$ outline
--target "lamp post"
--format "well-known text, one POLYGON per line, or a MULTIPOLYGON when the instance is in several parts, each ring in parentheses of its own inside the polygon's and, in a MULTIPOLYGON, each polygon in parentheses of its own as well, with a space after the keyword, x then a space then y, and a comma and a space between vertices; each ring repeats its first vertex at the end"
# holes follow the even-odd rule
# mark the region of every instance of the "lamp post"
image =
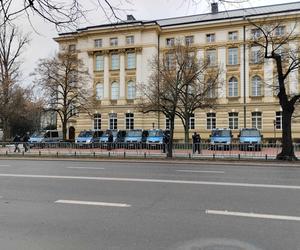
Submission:
POLYGON ((274 130, 274 142, 276 142, 276 120, 273 120, 274 130))

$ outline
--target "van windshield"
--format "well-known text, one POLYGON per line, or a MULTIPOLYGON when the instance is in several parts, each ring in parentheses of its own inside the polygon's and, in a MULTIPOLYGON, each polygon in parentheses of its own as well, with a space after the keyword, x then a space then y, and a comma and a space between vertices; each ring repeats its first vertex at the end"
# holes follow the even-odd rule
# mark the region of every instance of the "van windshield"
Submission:
POLYGON ((240 136, 244 136, 255 137, 260 137, 260 132, 257 130, 242 130, 240 136))
POLYGON ((134 131, 127 131, 126 135, 129 137, 141 137, 142 135, 142 131, 141 130, 138 130, 134 131))
POLYGON ((78 137, 92 137, 93 136, 93 132, 91 131, 81 131, 78 137))
POLYGON ((162 137, 163 136, 163 132, 160 130, 151 130, 153 131, 149 131, 149 135, 147 136, 152 137, 162 137))
MULTIPOLYGON (((116 137, 118 132, 116 131, 112 131, 111 130, 113 137, 116 137)), ((109 135, 109 131, 108 131, 101 136, 103 137, 108 137, 109 135)))
POLYGON ((38 138, 43 138, 45 133, 43 132, 34 132, 31 137, 38 138))
POLYGON ((230 131, 231 130, 214 130, 216 131, 212 131, 212 137, 229 137, 231 136, 230 131))

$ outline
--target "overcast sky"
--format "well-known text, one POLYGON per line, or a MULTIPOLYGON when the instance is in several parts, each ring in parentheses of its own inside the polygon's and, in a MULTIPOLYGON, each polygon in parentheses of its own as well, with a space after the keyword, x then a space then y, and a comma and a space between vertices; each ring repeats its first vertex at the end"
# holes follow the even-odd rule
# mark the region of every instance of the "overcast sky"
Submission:
MULTIPOLYGON (((210 11, 210 7, 207 0, 197 0, 197 2, 201 2, 201 4, 189 4, 189 2, 193 2, 193 0, 131 0, 129 4, 126 0, 111 0, 117 6, 127 11, 118 12, 120 16, 125 19, 126 14, 133 14, 137 20, 146 20, 157 19, 204 13, 210 11)), ((24 72, 23 77, 25 82, 30 83, 32 79, 28 76, 33 70, 37 63, 38 59, 48 57, 54 55, 57 50, 57 45, 53 40, 58 34, 54 26, 35 17, 32 20, 36 33, 26 19, 24 18, 18 20, 23 32, 26 33, 30 32, 31 41, 23 55, 24 66, 22 67, 24 72)), ((102 11, 89 4, 88 9, 93 9, 89 14, 89 23, 81 23, 81 27, 100 24, 108 21, 102 11)), ((251 0, 247 3, 226 5, 226 9, 231 9, 283 3, 287 2, 283 0, 251 0)), ((297 0, 288 0, 288 2, 298 2, 297 0)), ((88 0, 85 0, 84 2, 88 3, 88 0)), ((223 9, 224 5, 219 7, 223 9)))

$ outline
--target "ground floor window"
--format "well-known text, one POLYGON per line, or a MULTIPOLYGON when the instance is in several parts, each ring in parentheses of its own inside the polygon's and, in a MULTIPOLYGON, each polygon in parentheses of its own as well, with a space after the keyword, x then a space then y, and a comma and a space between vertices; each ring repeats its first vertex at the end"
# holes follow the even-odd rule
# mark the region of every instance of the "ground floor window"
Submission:
POLYGON ((94 114, 94 130, 101 130, 101 114, 94 114))
POLYGON ((113 130, 117 129, 117 114, 115 113, 110 113, 109 116, 109 129, 113 130))
POLYGON ((260 112, 252 112, 252 128, 261 129, 262 129, 262 113, 260 112))
POLYGON ((132 113, 126 113, 125 116, 126 129, 134 129, 134 114, 132 113))
POLYGON ((191 114, 190 118, 189 119, 189 129, 195 129, 195 114, 191 114))
POLYGON ((236 112, 232 112, 230 113, 229 114, 229 128, 232 129, 238 129, 238 113, 236 112))
POLYGON ((166 116, 165 119, 165 128, 166 130, 170 130, 170 120, 168 116, 166 116))
POLYGON ((216 113, 207 113, 207 130, 211 130, 216 128, 216 113))

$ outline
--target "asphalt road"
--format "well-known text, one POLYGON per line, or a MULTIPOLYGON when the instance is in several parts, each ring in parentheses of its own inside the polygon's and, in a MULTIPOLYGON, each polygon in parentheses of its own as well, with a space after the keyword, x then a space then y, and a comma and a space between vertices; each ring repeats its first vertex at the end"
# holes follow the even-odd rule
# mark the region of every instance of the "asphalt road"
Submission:
POLYGON ((224 165, 218 165, 202 163, 196 164, 128 163, 106 162, 55 161, 0 160, 0 249, 9 250, 220 250, 300 250, 300 168, 287 167, 253 166, 224 165))

